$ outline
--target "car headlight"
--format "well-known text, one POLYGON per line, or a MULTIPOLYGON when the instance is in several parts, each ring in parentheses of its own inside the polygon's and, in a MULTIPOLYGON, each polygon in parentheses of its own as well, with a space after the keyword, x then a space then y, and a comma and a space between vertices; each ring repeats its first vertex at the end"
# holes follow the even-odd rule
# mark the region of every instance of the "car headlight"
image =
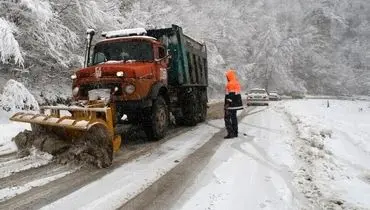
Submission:
POLYGON ((125 88, 125 92, 128 94, 132 94, 135 90, 135 86, 131 84, 127 85, 125 88))
POLYGON ((72 91, 73 96, 76 96, 74 97, 78 96, 79 88, 80 87, 75 87, 72 91))
POLYGON ((76 74, 72 74, 74 75, 71 75, 71 78, 72 80, 77 79, 77 75, 76 74))
POLYGON ((123 77, 124 76, 124 72, 120 71, 116 73, 116 76, 119 77, 123 77))

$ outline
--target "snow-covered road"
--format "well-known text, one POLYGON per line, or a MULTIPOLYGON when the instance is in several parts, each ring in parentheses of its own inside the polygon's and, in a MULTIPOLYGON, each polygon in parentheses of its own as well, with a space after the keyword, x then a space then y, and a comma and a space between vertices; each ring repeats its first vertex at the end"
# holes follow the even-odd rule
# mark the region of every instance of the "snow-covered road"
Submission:
POLYGON ((11 154, 0 154, 0 209, 16 208, 75 209, 254 209, 370 209, 370 166, 367 162, 370 158, 370 101, 352 101, 330 100, 329 108, 325 99, 312 100, 291 100, 271 103, 269 107, 249 107, 239 118, 239 138, 223 140, 225 133, 223 120, 211 120, 192 128, 180 128, 170 133, 167 138, 157 142, 141 144, 129 147, 117 154, 111 168, 102 170, 57 165, 46 155, 36 151, 29 157, 22 159, 16 157, 10 138, 23 127, 2 120, 0 126, 7 129, 1 137, 0 151, 11 154))
POLYGON ((295 131, 284 114, 276 111, 272 108, 259 107, 253 111, 239 123, 239 129, 241 133, 238 138, 226 140, 212 158, 208 165, 199 174, 193 183, 183 194, 173 209, 283 209, 301 209, 308 206, 308 202, 302 194, 292 185, 293 177, 292 173, 294 169, 295 162, 291 145, 295 137, 295 131))

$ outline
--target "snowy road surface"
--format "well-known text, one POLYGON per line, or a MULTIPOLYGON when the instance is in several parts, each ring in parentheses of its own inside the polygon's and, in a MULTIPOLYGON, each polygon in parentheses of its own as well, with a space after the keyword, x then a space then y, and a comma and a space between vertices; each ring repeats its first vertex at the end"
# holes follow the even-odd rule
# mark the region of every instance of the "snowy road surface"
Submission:
POLYGON ((105 169, 97 169, 55 164, 48 155, 35 151, 27 158, 18 158, 10 138, 25 126, 5 122, 6 116, 1 116, 0 125, 7 130, 1 134, 0 157, 0 209, 18 208, 71 209, 255 209, 370 209, 370 166, 367 162, 370 158, 370 102, 331 100, 328 108, 326 100, 310 100, 294 100, 271 103, 269 107, 249 107, 239 118, 239 138, 223 140, 225 133, 223 120, 213 120, 192 128, 182 128, 172 131, 165 140, 128 146, 116 155, 112 167, 105 169))
POLYGON ((173 209, 228 209, 232 207, 231 209, 301 209, 308 206, 308 202, 303 195, 292 184, 293 179, 292 172, 294 168, 295 162, 291 144, 294 141, 295 135, 294 129, 283 113, 280 113, 271 108, 258 108, 253 111, 239 123, 239 131, 246 134, 234 139, 229 139, 225 141, 217 151, 208 164, 199 174, 192 184, 182 195, 173 209))

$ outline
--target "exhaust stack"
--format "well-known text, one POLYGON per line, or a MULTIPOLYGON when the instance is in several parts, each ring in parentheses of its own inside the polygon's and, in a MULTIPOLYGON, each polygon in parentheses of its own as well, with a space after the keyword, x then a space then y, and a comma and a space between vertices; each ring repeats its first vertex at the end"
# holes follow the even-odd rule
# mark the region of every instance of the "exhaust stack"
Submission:
POLYGON ((90 55, 91 45, 93 37, 95 34, 95 30, 93 29, 88 29, 86 32, 87 36, 86 41, 85 58, 84 67, 87 67, 90 62, 90 55))

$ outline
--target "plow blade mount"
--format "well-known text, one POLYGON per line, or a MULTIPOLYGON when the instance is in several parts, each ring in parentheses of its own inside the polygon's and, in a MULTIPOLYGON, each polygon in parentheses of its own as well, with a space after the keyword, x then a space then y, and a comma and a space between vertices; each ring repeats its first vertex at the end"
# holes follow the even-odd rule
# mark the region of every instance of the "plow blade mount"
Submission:
POLYGON ((110 107, 73 107, 51 106, 40 107, 40 114, 36 114, 20 112, 13 115, 9 120, 20 122, 29 123, 31 124, 32 132, 38 133, 39 132, 51 133, 57 135, 62 140, 71 143, 82 140, 87 141, 91 141, 98 146, 108 146, 110 151, 118 151, 120 147, 121 141, 120 135, 115 135, 114 128, 114 116, 115 118, 114 108, 110 107))

